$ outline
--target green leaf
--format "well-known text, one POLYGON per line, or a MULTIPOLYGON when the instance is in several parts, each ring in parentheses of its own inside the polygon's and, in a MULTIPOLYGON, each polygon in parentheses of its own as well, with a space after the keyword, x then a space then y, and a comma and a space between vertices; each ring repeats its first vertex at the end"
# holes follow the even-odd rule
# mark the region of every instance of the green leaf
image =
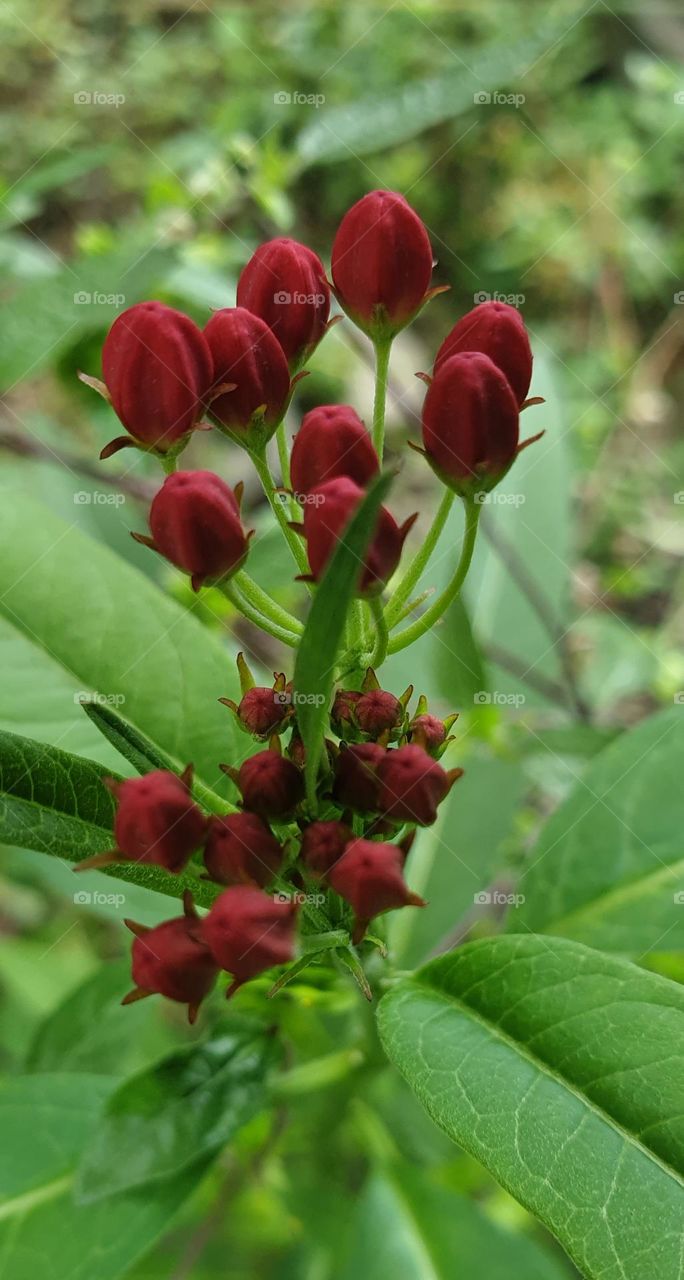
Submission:
POLYGON ((489 90, 499 90, 514 82, 541 54, 549 51, 564 25, 555 17, 538 23, 534 34, 517 41, 499 40, 484 48, 469 49, 465 57, 447 73, 434 77, 403 83, 397 92, 358 98, 350 105, 332 107, 318 111, 316 121, 300 132, 296 151, 303 166, 319 163, 329 164, 380 151, 407 141, 427 129, 473 109, 475 95, 489 90))
POLYGON ((478 692, 488 690, 488 677, 485 672, 485 665, 477 643, 473 634, 469 614, 463 599, 459 596, 450 606, 440 626, 433 651, 439 694, 456 707, 470 708, 474 703, 478 692))
POLYGON ((557 1236, 584 1276, 599 1280, 680 1280, 684 1240, 684 1118, 682 1114, 681 1081, 684 1068, 684 991, 676 984, 570 941, 529 935, 482 940, 467 945, 400 982, 380 1003, 378 1017, 383 1046, 437 1124, 477 1159, 557 1236))
POLYGON ((125 1082, 111 1097, 93 1139, 86 1150, 77 1176, 76 1195, 81 1202, 90 1203, 121 1191, 175 1177, 192 1164, 223 1147, 265 1104, 267 1073, 278 1058, 278 1044, 272 1037, 252 1027, 225 1034, 214 1041, 173 1054, 125 1082))
POLYGON ((584 777, 545 825, 518 887, 526 900, 516 912, 515 928, 571 937, 603 949, 640 953, 650 950, 673 950, 684 947, 684 865, 681 824, 681 761, 684 754, 684 714, 679 706, 655 715, 621 737, 593 759, 584 777))
POLYGON ((535 1242, 498 1226, 472 1201, 433 1182, 426 1171, 400 1165, 371 1177, 362 1194, 357 1213, 349 1259, 342 1280, 353 1280, 362 1274, 365 1280, 384 1280, 393 1275, 403 1280, 453 1280, 455 1276, 473 1277, 479 1274, 486 1259, 486 1280, 561 1280, 569 1274, 535 1242))
POLYGON ((297 700, 297 721, 306 749, 306 775, 310 794, 314 789, 329 710, 337 656, 340 648, 345 620, 357 587, 366 548, 372 536, 379 508, 391 485, 392 477, 388 474, 380 477, 371 485, 338 543, 316 592, 297 654, 294 676, 294 687, 297 700))
POLYGON ((74 1168, 82 1148, 96 1130, 104 1101, 115 1083, 106 1076, 44 1074, 5 1083, 0 1089, 0 1127, 4 1138, 0 1147, 0 1187, 3 1201, 0 1211, 0 1256, 5 1274, 15 1280, 35 1280, 37 1272, 53 1280, 118 1280, 172 1224, 174 1214, 198 1182, 206 1166, 199 1166, 178 1179, 147 1189, 144 1196, 118 1195, 101 1204, 81 1208, 74 1203, 72 1189, 74 1168))
MULTIPOLYGON (((114 801, 101 781, 108 771, 98 764, 28 739, 0 731, 0 841, 77 863, 95 854, 112 849, 114 801)), ((137 863, 117 863, 106 869, 107 875, 177 897, 190 887, 198 904, 210 906, 218 888, 187 873, 173 875, 159 867, 137 863)), ((74 902, 87 901, 89 893, 87 880, 74 878, 74 902)))
POLYGON ((76 695, 96 693, 124 712, 129 723, 149 737, 161 751, 185 763, 193 762, 198 777, 221 794, 228 793, 218 765, 223 760, 238 761, 245 752, 228 714, 217 702, 220 696, 237 692, 235 672, 229 655, 216 638, 129 564, 23 496, 4 491, 0 511, 0 616, 35 645, 42 667, 47 653, 64 689, 63 673, 70 675, 72 693, 63 693, 71 711, 81 715, 76 695))

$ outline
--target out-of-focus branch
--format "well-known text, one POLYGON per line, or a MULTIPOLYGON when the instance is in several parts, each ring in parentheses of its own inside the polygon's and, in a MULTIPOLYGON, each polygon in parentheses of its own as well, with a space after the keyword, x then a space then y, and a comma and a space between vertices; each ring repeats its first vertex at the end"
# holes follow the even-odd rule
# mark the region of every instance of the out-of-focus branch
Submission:
POLYGON ((0 449, 5 449, 17 455, 63 467, 76 474, 95 480, 101 485, 109 487, 126 494, 136 500, 147 504, 151 501, 158 487, 155 483, 130 474, 108 472, 106 468, 81 456, 56 449, 24 433, 3 428, 0 432, 0 449))

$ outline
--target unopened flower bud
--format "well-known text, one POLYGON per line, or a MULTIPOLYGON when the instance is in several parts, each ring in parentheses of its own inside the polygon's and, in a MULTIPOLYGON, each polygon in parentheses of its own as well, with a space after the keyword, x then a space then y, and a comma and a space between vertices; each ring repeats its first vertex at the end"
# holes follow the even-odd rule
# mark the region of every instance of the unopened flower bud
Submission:
POLYGON ((423 826, 433 824, 437 815, 437 808, 448 792, 452 783, 462 771, 458 770, 448 773, 418 745, 409 744, 397 749, 387 751, 378 767, 378 807, 383 815, 396 821, 415 823, 423 826))
POLYGON ((328 874, 342 855, 346 846, 353 837, 351 830, 343 823, 336 821, 317 821, 306 827, 302 836, 300 857, 313 877, 322 877, 328 874))
POLYGON ((244 808, 268 820, 285 820, 291 816, 303 798, 304 786, 302 774, 292 761, 275 750, 273 744, 279 740, 273 738, 271 747, 246 759, 238 770, 224 765, 224 770, 232 777, 240 791, 244 808))
POLYGON ((294 441, 291 457, 291 481, 293 492, 298 495, 309 495, 311 491, 329 480, 345 475, 363 488, 379 471, 377 455, 368 432, 353 408, 347 405, 326 405, 312 409, 304 417, 294 441))
MULTIPOLYGON (((318 500, 307 503, 304 510, 303 528, 309 562, 314 580, 320 579, 338 543, 343 536, 364 494, 362 489, 347 477, 338 477, 314 489, 311 496, 318 500)), ((366 551, 358 592, 366 596, 379 594, 397 567, 405 539, 415 519, 415 515, 399 526, 386 508, 381 506, 374 535, 366 551)))
POLYGON ((181 872, 194 851, 202 844, 206 834, 206 818, 192 800, 191 789, 192 769, 190 765, 181 778, 168 770, 154 770, 143 776, 119 781, 105 778, 105 783, 116 799, 117 805, 114 823, 115 850, 97 855, 79 863, 75 869, 79 871, 106 865, 112 862, 125 861, 158 865, 173 873, 181 872))
POLYGON ((427 701, 424 696, 420 696, 417 711, 409 725, 409 736, 411 741, 422 747, 431 755, 438 759, 452 738, 448 737, 449 731, 458 717, 456 712, 442 720, 429 713, 427 701))
POLYGON ((128 1004, 156 993, 179 1003, 188 1005, 188 1020, 194 1023, 200 1003, 212 988, 218 974, 218 966, 199 933, 199 921, 192 909, 190 900, 186 898, 186 914, 151 928, 126 921, 127 926, 135 935, 132 950, 132 975, 135 986, 121 1003, 128 1004))
POLYGON ((209 471, 181 471, 169 475, 153 500, 150 510, 149 520, 152 537, 134 534, 136 540, 150 547, 190 575, 193 589, 197 591, 204 582, 224 579, 235 573, 246 559, 251 531, 245 535, 240 518, 238 502, 233 492, 221 478, 209 471))
POLYGON ((338 736, 346 741, 357 741, 360 736, 354 720, 354 709, 362 695, 360 691, 339 689, 335 695, 330 715, 331 727, 338 736))
POLYGON ((336 761, 333 791, 333 797, 338 805, 361 814, 379 812, 379 795, 378 769, 386 753, 384 748, 376 743, 369 742, 349 745, 340 751, 336 761))
POLYGON ((263 447, 273 434, 284 413, 290 392, 290 374, 283 350, 270 328, 261 318, 242 307, 215 311, 204 331, 213 361, 213 397, 210 406, 210 415, 237 440, 252 449, 263 447), (220 388, 234 383, 233 389, 221 393, 220 388))
POLYGON ((293 958, 294 952, 296 916, 298 908, 296 901, 283 901, 270 897, 260 890, 246 885, 238 885, 227 889, 217 898, 201 925, 203 939, 208 946, 216 964, 233 976, 234 980, 227 993, 228 997, 243 983, 275 965, 285 964, 293 958))
POLYGON ((282 847, 259 816, 248 811, 210 818, 207 840, 204 851, 204 861, 209 877, 220 884, 230 885, 242 883, 251 883, 262 887, 268 884, 279 871, 283 857, 282 847))
POLYGON ((435 372, 451 356, 468 351, 481 352, 488 356, 507 378, 519 406, 523 404, 527 396, 531 380, 533 359, 528 336, 522 316, 516 307, 497 301, 486 301, 476 306, 456 323, 439 348, 435 361, 435 372))
POLYGON ((371 919, 386 911, 410 905, 425 906, 424 900, 409 890, 403 878, 404 852, 396 845, 357 838, 348 844, 342 856, 330 870, 328 878, 333 889, 348 901, 353 908, 356 919, 353 940, 360 941, 371 919))
POLYGON ((237 305, 260 317, 275 334, 293 371, 306 362, 325 332, 330 308, 330 292, 321 260, 310 248, 289 238, 277 238, 260 245, 241 273, 237 288, 237 305))

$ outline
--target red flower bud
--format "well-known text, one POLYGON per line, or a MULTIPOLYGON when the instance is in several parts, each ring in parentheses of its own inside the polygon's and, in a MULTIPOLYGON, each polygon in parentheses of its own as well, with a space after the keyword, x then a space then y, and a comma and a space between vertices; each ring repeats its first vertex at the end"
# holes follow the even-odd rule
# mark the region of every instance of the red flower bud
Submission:
POLYGON ((330 292, 322 262, 311 249, 291 239, 277 238, 260 245, 241 273, 237 288, 237 305, 260 317, 275 334, 293 370, 305 363, 325 332, 330 308, 330 292))
POLYGON ((379 787, 377 771, 386 754, 385 749, 376 743, 351 744, 340 751, 335 764, 335 775, 333 789, 333 797, 338 805, 359 813, 370 813, 377 812, 379 807, 379 787))
MULTIPOLYGON (((315 581, 320 579, 335 548, 348 526, 363 496, 363 490, 347 477, 339 477, 315 488, 310 495, 312 500, 305 505, 303 527, 310 567, 315 581)), ((398 565, 404 541, 415 519, 415 515, 399 526, 386 508, 381 507, 374 536, 366 552, 358 593, 362 595, 379 594, 398 565)))
POLYGON ((279 751, 270 748, 246 759, 238 770, 226 768, 240 790, 244 808, 267 819, 285 820, 294 812, 304 795, 303 775, 289 759, 281 755, 279 751))
POLYGON ((442 767, 419 746, 410 744, 394 750, 386 751, 378 767, 378 806, 383 815, 396 821, 416 823, 423 826, 433 824, 437 815, 437 807, 449 791, 452 780, 442 767))
POLYGON ((345 215, 337 231, 332 250, 332 275, 337 298, 354 323, 373 338, 390 337, 409 323, 426 299, 432 271, 433 257, 426 227, 411 207, 399 193, 383 190, 370 193, 357 202, 345 215))
POLYGON ((357 838, 349 844, 341 857, 331 870, 328 877, 331 885, 354 909, 356 920, 353 940, 358 941, 362 938, 369 921, 380 913, 408 905, 425 906, 424 900, 409 890, 403 879, 404 852, 396 845, 357 838))
POLYGON ((285 964, 293 958, 297 901, 279 901, 250 886, 239 885, 227 889, 217 898, 201 925, 202 936, 218 965, 232 975, 234 980, 226 995, 231 995, 241 984, 273 966, 285 964))
POLYGON ((346 846, 353 838, 351 830, 343 823, 335 821, 317 821, 309 825, 303 832, 301 846, 301 858, 312 875, 319 877, 326 876, 342 855, 346 846))
POLYGON ((357 741, 359 737, 354 717, 354 709, 362 695, 360 691, 340 689, 336 692, 330 715, 331 727, 337 735, 347 741, 357 741))
POLYGON ((245 534, 240 520, 238 504, 233 492, 217 475, 207 471, 181 471, 168 476, 152 502, 149 518, 152 540, 138 534, 133 537, 157 551, 179 568, 191 575, 193 589, 197 590, 205 580, 217 580, 233 574, 240 568, 246 558, 250 533, 245 534))
POLYGON ((399 699, 389 692, 378 689, 364 693, 354 707, 354 717, 359 728, 370 737, 376 738, 386 732, 392 732, 404 722, 405 710, 399 699))
POLYGON ((416 716, 410 723, 409 730, 412 735, 418 735, 422 738, 425 748, 430 754, 440 748, 446 740, 447 732, 443 721, 431 714, 425 713, 416 716))
POLYGON ((519 416, 517 402, 506 377, 486 354, 467 352, 449 358, 440 364, 430 385, 424 402, 422 420, 424 446, 429 463, 446 485, 462 496, 470 496, 482 490, 488 491, 502 478, 515 458, 519 445, 519 416))
MULTIPOLYGON (((103 378, 115 412, 132 437, 143 445, 165 453, 195 427, 203 411, 203 405, 212 381, 212 361, 205 337, 189 317, 156 301, 135 304, 116 318, 105 340, 102 353, 103 378)), ((104 451, 105 457, 115 449, 109 447, 104 451)), ((117 440, 111 444, 121 447, 123 442, 117 440)))
POLYGON ((262 887, 269 883, 280 869, 283 857, 282 848, 262 819, 250 812, 240 812, 210 819, 208 836, 204 852, 204 863, 210 878, 219 883, 227 885, 242 883, 252 883, 262 887))
POLYGON ((235 384, 234 389, 217 395, 211 400, 210 415, 243 443, 253 447, 260 447, 270 438, 284 414, 290 390, 290 376, 286 358, 279 343, 266 322, 242 307, 215 311, 204 331, 213 362, 213 389, 215 393, 221 385, 235 384))
POLYGON ((251 734, 264 741, 280 729, 291 714, 291 699, 284 690, 278 691, 271 688, 255 686, 246 693, 241 700, 237 709, 237 715, 243 727, 251 734))
POLYGON ((329 480, 345 475, 363 488, 379 471, 378 459, 369 434, 354 409, 346 405, 317 406, 306 414, 295 438, 291 456, 291 481, 294 494, 307 496, 313 489, 329 480))
POLYGON ((199 920, 192 914, 164 922, 152 929, 125 921, 135 935, 132 950, 132 975, 135 987, 121 1002, 127 1004, 155 993, 188 1006, 188 1018, 191 1023, 195 1021, 198 1007, 213 985, 217 976, 218 968, 209 950, 199 935, 199 920))
POLYGON ((75 869, 79 871, 119 861, 128 861, 158 865, 171 872, 180 872, 193 852, 203 843, 206 833, 206 818, 192 800, 191 791, 192 767, 188 766, 182 778, 167 770, 155 770, 143 776, 119 781, 105 778, 105 784, 116 798, 117 806, 114 822, 115 849, 80 862, 75 869))
POLYGON ((489 301, 477 305, 457 322, 439 348, 435 361, 435 372, 451 356, 468 351, 476 351, 486 354, 506 376, 520 407, 525 401, 531 381, 533 359, 528 336, 521 314, 514 306, 497 301, 489 301))

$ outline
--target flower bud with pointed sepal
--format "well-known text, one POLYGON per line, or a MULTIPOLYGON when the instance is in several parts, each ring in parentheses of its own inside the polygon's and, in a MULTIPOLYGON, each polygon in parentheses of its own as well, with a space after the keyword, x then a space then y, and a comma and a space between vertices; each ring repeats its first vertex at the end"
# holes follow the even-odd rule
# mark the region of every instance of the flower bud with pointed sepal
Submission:
MULTIPOLYGON (((307 546, 307 553, 314 581, 319 581, 336 547, 364 496, 364 491, 347 477, 338 477, 314 489, 304 509, 303 531, 307 546)), ((380 594, 399 563, 404 542, 416 518, 412 515, 400 527, 386 508, 380 507, 374 534, 364 556, 363 570, 356 594, 367 596, 380 594)))
POLYGON ((237 306, 261 318, 277 337, 293 373, 308 360, 327 329, 330 307, 330 289, 325 279, 324 267, 319 257, 309 247, 283 236, 261 244, 243 269, 237 285, 237 306))
POLYGON ((352 940, 357 943, 362 939, 371 920, 381 913, 406 906, 426 906, 425 900, 409 890, 403 878, 405 852, 397 845, 358 838, 348 844, 343 854, 328 873, 328 879, 333 889, 351 905, 356 917, 352 940))
POLYGON ((352 717, 359 730, 366 736, 376 740, 385 735, 388 739, 400 736, 406 720, 406 708, 413 692, 413 686, 409 686, 400 698, 380 688, 377 678, 373 670, 369 668, 364 679, 361 695, 352 708, 352 717))
POLYGON ((126 920, 125 924, 135 936, 132 949, 132 975, 135 986, 123 999, 122 1004, 129 1004, 153 994, 160 994, 178 1003, 187 1004, 189 1023, 194 1023, 201 1002, 214 985, 219 969, 200 933, 200 922, 193 908, 191 895, 187 891, 184 897, 185 915, 168 921, 151 928, 126 920))
POLYGON ((340 750, 335 763, 333 790, 333 800, 343 808, 360 814, 377 813, 379 809, 379 793, 378 770, 386 754, 384 747, 372 742, 363 742, 346 746, 340 750))
POLYGON ((263 887, 271 882, 280 869, 283 859, 283 849, 263 820, 255 814, 248 811, 210 818, 207 838, 204 850, 204 862, 209 878, 221 884, 228 885, 247 883, 263 887))
POLYGON ((246 759, 238 769, 225 764, 220 766, 235 783, 241 794, 243 808, 257 814, 267 820, 286 821, 293 815, 304 797, 304 783, 302 773, 291 760, 281 754, 280 740, 275 736, 270 739, 269 748, 246 759))
POLYGON ((291 390, 290 372, 284 352, 273 332, 261 318, 242 307, 215 311, 204 331, 213 362, 213 387, 217 393, 211 401, 209 416, 237 442, 252 451, 262 450, 284 416, 291 390), (220 387, 232 385, 232 390, 220 392, 220 387))
POLYGON ((413 743, 419 745, 433 757, 439 759, 450 742, 454 740, 453 736, 449 736, 449 731, 458 718, 458 713, 454 713, 443 720, 429 713, 427 699, 422 694, 418 702, 416 712, 409 724, 409 740, 413 743))
POLYGON ((207 825, 206 818, 191 798, 192 768, 190 764, 181 776, 167 770, 154 770, 145 775, 121 781, 106 778, 102 780, 115 798, 117 806, 114 821, 115 849, 80 862, 73 870, 81 871, 123 861, 157 865, 172 873, 180 873, 191 856, 205 841, 207 825))
POLYGON ((434 367, 436 372, 445 361, 454 355, 469 351, 482 353, 488 356, 505 375, 517 400, 518 406, 522 407, 526 399, 532 376, 533 359, 528 336, 522 316, 516 307, 497 301, 485 301, 475 307, 458 321, 444 340, 437 353, 434 367))
POLYGON ((295 495, 308 497, 314 489, 327 481, 344 475, 363 488, 379 471, 378 458, 368 432, 353 408, 347 405, 325 405, 310 410, 304 417, 294 440, 291 457, 291 486, 295 495))
POLYGON ((136 540, 156 551, 191 576, 192 589, 196 591, 205 583, 225 580, 239 570, 247 557, 249 540, 254 531, 244 532, 240 517, 239 504, 241 485, 233 492, 221 478, 209 471, 181 471, 168 476, 152 502, 149 519, 152 536, 132 534, 136 540))
POLYGON ((229 998, 243 983, 276 965, 288 963, 294 956, 297 901, 283 899, 283 895, 269 896, 260 890, 246 885, 236 885, 225 890, 216 900, 201 924, 202 936, 218 966, 232 975, 233 981, 226 994, 229 998))
POLYGON ((438 806, 448 793, 451 786, 462 773, 461 769, 446 771, 419 745, 409 744, 386 752, 377 769, 378 787, 378 809, 382 815, 395 821, 413 823, 423 826, 431 825, 436 819, 438 806))
POLYGON ((272 687, 256 686, 242 653, 238 653, 237 662, 241 680, 242 696, 239 704, 228 698, 219 698, 220 702, 232 711, 241 729, 259 740, 266 741, 275 733, 282 733, 293 715, 292 692, 284 673, 274 673, 274 683, 272 687))
POLYGON ((353 833, 347 825, 338 821, 317 821, 308 825, 304 830, 302 835, 300 856, 310 874, 318 879, 328 874, 342 855, 347 845, 353 838, 353 833))

